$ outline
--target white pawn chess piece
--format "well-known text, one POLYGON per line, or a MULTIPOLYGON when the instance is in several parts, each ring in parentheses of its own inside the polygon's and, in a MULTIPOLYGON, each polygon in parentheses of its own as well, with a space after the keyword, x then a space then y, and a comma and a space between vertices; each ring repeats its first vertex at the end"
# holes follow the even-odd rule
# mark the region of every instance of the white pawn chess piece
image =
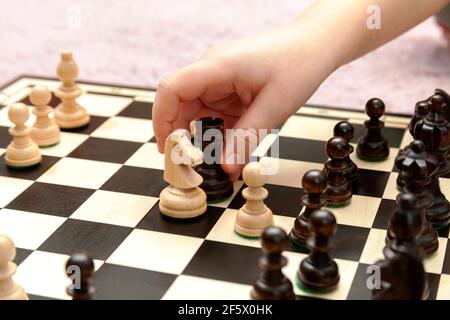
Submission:
POLYGON ((160 212, 165 215, 173 218, 186 219, 196 217, 201 215, 207 210, 206 196, 205 192, 199 188, 204 179, 191 167, 201 163, 203 159, 203 153, 192 145, 188 131, 184 129, 177 129, 168 136, 165 143, 165 161, 164 180, 170 184, 160 194, 160 200, 159 204, 160 212))
POLYGON ((265 205, 264 201, 268 196, 268 191, 263 187, 266 183, 266 177, 263 173, 264 169, 262 165, 258 162, 251 162, 244 167, 242 175, 244 181, 247 186, 242 192, 242 196, 246 199, 246 203, 238 210, 235 223, 235 231, 240 235, 246 237, 255 238, 260 237, 264 229, 272 225, 273 225, 273 212, 265 205))
POLYGON ((49 117, 49 115, 52 111, 52 107, 48 106, 48 104, 51 100, 51 93, 49 89, 45 87, 41 86, 37 86, 33 88, 29 97, 31 102, 35 107, 34 113, 36 116, 36 121, 33 126, 30 133, 31 137, 40 147, 44 147, 53 145, 57 144, 60 140, 60 130, 58 126, 54 120, 49 117))
POLYGON ((55 91, 55 95, 60 98, 62 102, 55 108, 54 118, 59 127, 65 129, 73 129, 85 126, 89 123, 90 117, 86 110, 76 102, 76 99, 84 93, 75 82, 78 75, 78 67, 73 58, 71 51, 63 51, 61 54, 61 60, 57 68, 57 72, 58 78, 62 81, 62 85, 55 91))
POLYGON ((30 128, 25 125, 25 124, 29 117, 29 107, 22 103, 16 103, 11 105, 8 111, 8 116, 11 122, 15 123, 15 127, 10 128, 9 132, 13 138, 6 151, 5 161, 7 166, 19 168, 28 167, 35 165, 41 162, 42 158, 38 145, 30 138, 30 128))
POLYGON ((12 277, 15 273, 17 268, 16 264, 13 261, 15 257, 16 253, 16 249, 12 240, 8 237, 4 235, 0 235, 0 300, 28 300, 28 296, 22 287, 13 281, 12 277))

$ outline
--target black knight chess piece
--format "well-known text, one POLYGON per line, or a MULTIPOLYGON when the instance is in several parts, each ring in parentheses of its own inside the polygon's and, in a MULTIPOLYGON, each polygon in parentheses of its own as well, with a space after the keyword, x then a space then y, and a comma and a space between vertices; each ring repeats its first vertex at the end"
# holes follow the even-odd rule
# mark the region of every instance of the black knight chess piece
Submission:
POLYGON ((305 245, 307 240, 310 236, 309 220, 312 212, 321 208, 326 205, 326 199, 322 195, 327 185, 327 181, 325 175, 319 170, 312 169, 305 173, 302 179, 302 187, 305 193, 301 198, 301 202, 304 208, 305 208, 303 212, 299 214, 294 223, 294 225, 290 233, 290 238, 295 245, 305 245))
POLYGON ((445 118, 444 113, 446 107, 443 96, 436 94, 429 99, 428 106, 429 113, 425 118, 417 122, 414 132, 416 139, 423 141, 426 152, 437 159, 438 163, 438 169, 431 176, 431 182, 428 187, 433 199, 433 203, 431 207, 427 209, 427 216, 433 227, 438 228, 446 226, 450 221, 450 204, 440 189, 439 178, 445 175, 450 171, 450 167, 447 158, 449 149, 450 135, 449 124, 445 118))
POLYGON ((354 128, 349 122, 345 121, 340 121, 335 125, 334 130, 334 136, 342 137, 348 142, 349 146, 350 154, 345 159, 346 165, 347 163, 347 168, 345 169, 344 174, 350 183, 354 182, 358 179, 359 171, 357 165, 351 160, 350 155, 354 152, 354 148, 350 143, 354 136, 354 128))
MULTIPOLYGON (((404 152, 399 154, 396 159, 395 164, 405 182, 404 192, 413 194, 417 200, 417 209, 424 224, 424 229, 417 239, 418 245, 422 247, 426 254, 429 255, 437 251, 439 245, 437 232, 431 225, 426 214, 426 210, 432 205, 432 197, 427 187, 431 180, 429 175, 434 173, 438 165, 435 158, 427 154, 423 142, 419 140, 414 140, 404 152)), ((386 242, 389 243, 395 239, 393 232, 389 227, 387 234, 386 242)))
POLYGON ((283 251, 287 249, 289 240, 285 231, 278 227, 272 226, 265 229, 262 234, 262 249, 264 253, 259 262, 259 266, 263 270, 253 286, 251 293, 252 300, 284 300, 295 299, 292 282, 283 274, 282 269, 287 263, 287 259, 282 255, 283 251))
POLYGON ((320 292, 333 290, 337 285, 339 281, 339 270, 337 265, 330 255, 330 250, 332 246, 331 236, 336 232, 336 219, 330 211, 324 210, 317 210, 312 213, 310 220, 311 236, 308 240, 308 246, 310 250, 310 254, 301 262, 297 275, 297 280, 300 287, 320 292))
POLYGON ((233 184, 228 176, 223 170, 220 164, 221 155, 215 152, 221 152, 224 141, 224 123, 222 119, 217 118, 205 117, 196 122, 196 128, 195 132, 196 136, 195 141, 202 141, 202 151, 204 152, 205 156, 203 163, 196 167, 196 171, 203 177, 203 182, 200 187, 200 188, 204 190, 207 196, 207 201, 217 202, 229 198, 233 193, 233 184), (221 148, 210 148, 211 144, 218 144, 221 148), (201 130, 197 129, 201 126, 201 130), (215 140, 217 139, 222 139, 219 141, 215 140))
POLYGON ((68 260, 66 264, 66 270, 67 276, 71 278, 72 282, 67 288, 67 294, 71 296, 73 300, 91 300, 95 292, 95 289, 92 283, 92 279, 94 274, 95 269, 93 260, 87 255, 83 253, 76 253, 71 256, 68 260))
POLYGON ((371 98, 366 104, 366 112, 369 117, 364 123, 367 129, 367 133, 359 139, 356 150, 358 157, 363 160, 370 161, 381 161, 387 158, 389 154, 388 140, 382 135, 382 129, 385 123, 379 120, 383 116, 385 109, 384 103, 381 99, 375 98, 371 98))

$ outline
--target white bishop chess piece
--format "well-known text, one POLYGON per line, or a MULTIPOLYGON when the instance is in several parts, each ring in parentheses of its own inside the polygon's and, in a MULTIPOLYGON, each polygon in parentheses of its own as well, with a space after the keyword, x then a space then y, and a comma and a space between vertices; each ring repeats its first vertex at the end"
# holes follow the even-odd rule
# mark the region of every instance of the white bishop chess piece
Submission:
POLYGON ((51 100, 51 93, 48 88, 41 86, 37 86, 33 88, 29 97, 31 102, 35 107, 34 113, 36 116, 36 121, 31 130, 31 138, 41 147, 51 146, 57 144, 60 140, 60 129, 54 120, 49 117, 49 115, 52 111, 52 107, 48 105, 51 100))
POLYGON ((22 103, 15 103, 9 107, 8 116, 11 122, 16 125, 8 130, 13 139, 7 148, 5 158, 5 162, 7 166, 15 168, 24 168, 36 165, 41 162, 42 158, 38 145, 30 138, 30 128, 25 125, 25 124, 29 117, 29 107, 22 103))
POLYGON ((4 235, 0 235, 0 300, 28 300, 28 296, 22 287, 13 281, 12 277, 15 273, 17 268, 16 264, 13 261, 15 257, 16 253, 16 249, 12 240, 8 237, 4 235))
POLYGON ((260 237, 264 229, 272 225, 273 225, 273 212, 265 205, 264 201, 268 196, 268 191, 263 187, 266 183, 266 175, 264 175, 264 168, 262 164, 258 162, 250 162, 243 169, 242 175, 244 182, 247 186, 242 192, 242 196, 246 199, 246 203, 238 210, 235 223, 235 232, 240 235, 246 237, 255 238, 260 237))
POLYGON ((55 108, 54 118, 59 127, 65 129, 73 129, 85 126, 89 123, 90 117, 86 110, 76 102, 76 99, 84 93, 75 82, 78 75, 78 67, 73 58, 71 51, 63 51, 61 54, 61 60, 57 68, 57 72, 58 78, 62 81, 62 85, 55 91, 55 95, 60 98, 62 102, 55 108))
POLYGON ((164 180, 170 184, 160 194, 159 208, 161 213, 172 218, 185 219, 193 218, 201 215, 207 210, 206 196, 205 192, 199 187, 202 183, 203 179, 192 167, 203 162, 203 153, 191 143, 188 130, 182 129, 177 129, 168 136, 165 143, 165 159, 164 180))

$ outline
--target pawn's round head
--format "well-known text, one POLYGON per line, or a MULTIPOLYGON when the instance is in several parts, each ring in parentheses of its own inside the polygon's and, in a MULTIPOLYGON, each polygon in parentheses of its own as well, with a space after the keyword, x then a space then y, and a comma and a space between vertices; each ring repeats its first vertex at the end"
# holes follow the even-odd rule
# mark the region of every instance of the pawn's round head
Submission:
POLYGON ((9 262, 13 261, 16 255, 16 250, 13 242, 8 236, 4 235, 0 235, 0 266, 5 266, 9 262))
POLYGON ((342 137, 334 137, 329 140, 328 141, 326 145, 326 152, 328 156, 332 159, 343 159, 349 155, 350 151, 350 146, 346 140, 342 137))
POLYGON ((85 279, 89 278, 94 274, 95 268, 93 261, 87 254, 83 253, 74 253, 68 260, 66 264, 66 272, 68 276, 72 276, 74 272, 77 272, 77 268, 79 270, 81 279, 85 279))
POLYGON ((423 100, 425 101, 420 101, 416 103, 415 108, 415 112, 422 115, 427 115, 428 111, 428 100, 423 100))
POLYGON ((35 86, 32 90, 29 97, 32 104, 36 106, 44 106, 48 105, 51 100, 51 94, 50 90, 46 87, 42 86, 35 86))
POLYGON ((69 61, 73 59, 73 55, 71 51, 67 49, 66 49, 61 52, 61 60, 65 61, 69 61))
POLYGON ((373 98, 369 100, 368 100, 365 107, 366 112, 368 116, 372 119, 377 119, 381 117, 384 114, 385 110, 385 105, 383 101, 381 99, 377 98, 373 98))
POLYGON ((29 116, 29 107, 22 103, 14 103, 14 104, 10 106, 8 112, 8 116, 10 121, 17 125, 23 125, 28 120, 29 116))
POLYGON ((317 210, 312 213, 310 217, 310 224, 312 233, 319 235, 326 236, 330 236, 335 233, 336 227, 336 219, 334 215, 330 211, 321 209, 322 210, 317 210))
POLYGON ((264 230, 261 237, 262 245, 265 251, 269 253, 281 252, 288 248, 288 237, 285 231, 278 227, 274 226, 270 226, 264 230))
POLYGON ((323 172, 319 170, 315 169, 314 169, 307 171, 304 175, 302 179, 302 186, 305 192, 308 193, 322 193, 325 189, 327 185, 327 180, 323 172))
POLYGON ((250 187, 260 187, 264 186, 267 180, 266 176, 264 173, 264 169, 261 163, 257 162, 249 162, 244 168, 242 174, 243 179, 246 185, 250 187))
POLYGON ((434 94, 434 95, 430 97, 428 104, 428 108, 430 112, 436 112, 440 113, 444 112, 446 106, 444 97, 440 94, 434 94))
POLYGON ((425 147, 423 142, 420 140, 415 140, 410 143, 410 147, 413 152, 417 154, 419 154, 425 151, 425 147))
POLYGON ((354 127, 347 121, 341 121, 337 123, 334 128, 334 136, 338 136, 342 137, 348 141, 349 143, 354 136, 354 127))

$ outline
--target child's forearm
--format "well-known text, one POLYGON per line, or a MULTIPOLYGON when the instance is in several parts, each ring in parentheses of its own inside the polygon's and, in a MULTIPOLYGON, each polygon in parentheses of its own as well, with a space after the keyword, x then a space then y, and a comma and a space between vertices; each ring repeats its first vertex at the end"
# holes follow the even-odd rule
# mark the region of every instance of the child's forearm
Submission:
MULTIPOLYGON (((316 37, 314 41, 324 41, 333 54, 329 58, 336 60, 331 62, 336 67, 347 63, 371 51, 388 42, 437 12, 450 2, 447 0, 318 0, 294 22, 304 31, 312 30, 316 37), (375 8, 372 6, 378 6, 380 14, 380 29, 369 27, 367 23, 373 13, 369 8, 375 8)), ((318 46, 324 48, 323 44, 318 46)))

